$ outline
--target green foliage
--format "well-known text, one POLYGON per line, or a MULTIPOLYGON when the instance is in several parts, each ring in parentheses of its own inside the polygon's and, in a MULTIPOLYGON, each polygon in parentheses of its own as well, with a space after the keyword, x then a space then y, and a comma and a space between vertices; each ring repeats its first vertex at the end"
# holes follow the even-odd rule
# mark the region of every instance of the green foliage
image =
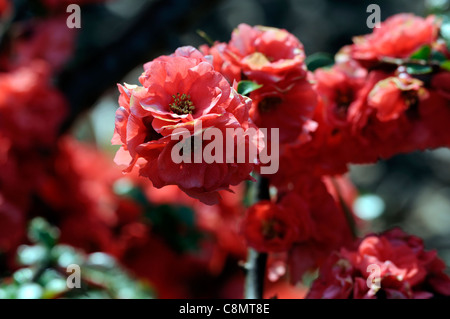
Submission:
POLYGON ((413 75, 426 74, 431 73, 433 70, 431 66, 426 65, 422 65, 409 63, 410 64, 406 64, 406 70, 409 74, 413 75))
POLYGON ((0 279, 0 299, 28 299, 79 298, 116 298, 125 299, 152 298, 154 294, 150 288, 131 277, 117 262, 113 257, 103 253, 86 254, 70 246, 58 244, 59 231, 41 218, 35 218, 30 223, 28 236, 34 245, 21 245, 17 252, 17 262, 24 267, 16 271, 9 277, 0 279), (76 264, 80 266, 81 288, 69 288, 67 284, 67 277, 72 273, 65 271, 70 264, 76 264))
POLYGON ((442 62, 440 65, 441 68, 445 70, 450 71, 450 60, 449 60, 442 62))
POLYGON ((237 91, 239 94, 247 96, 247 95, 256 90, 262 87, 263 86, 252 81, 244 80, 245 81, 240 81, 238 84, 237 91))
POLYGON ((319 68, 326 67, 331 67, 334 63, 334 59, 332 58, 334 57, 329 54, 321 52, 319 52, 308 56, 305 61, 306 64, 309 71, 314 71, 319 68))
POLYGON ((196 251, 199 247, 199 242, 204 236, 202 232, 197 229, 194 212, 190 207, 179 205, 155 205, 149 202, 146 196, 140 188, 133 185, 125 180, 119 180, 114 186, 115 193, 120 196, 128 197, 135 202, 140 204, 143 209, 145 218, 151 226, 154 233, 160 235, 173 250, 180 253, 188 251, 196 251))
POLYGON ((431 54, 432 51, 430 46, 428 45, 424 45, 415 52, 409 57, 412 59, 423 60, 427 60, 430 58, 431 54))
POLYGON ((180 253, 187 251, 194 251, 198 250, 200 241, 203 237, 203 233, 198 230, 196 226, 194 212, 191 208, 184 206, 164 205, 160 205, 155 207, 147 207, 145 215, 148 218, 152 225, 153 230, 164 238, 171 248, 180 253))

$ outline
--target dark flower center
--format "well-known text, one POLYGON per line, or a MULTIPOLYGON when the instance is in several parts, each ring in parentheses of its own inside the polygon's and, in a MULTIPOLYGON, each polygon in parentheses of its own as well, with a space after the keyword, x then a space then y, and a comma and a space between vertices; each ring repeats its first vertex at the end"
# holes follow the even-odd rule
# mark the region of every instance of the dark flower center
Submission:
POLYGON ((338 91, 337 94, 336 103, 337 107, 335 111, 337 116, 340 118, 346 118, 348 109, 350 105, 353 101, 354 99, 354 95, 352 90, 347 90, 345 91, 338 91))
POLYGON ((189 95, 177 93, 178 94, 171 96, 173 97, 173 101, 174 102, 169 105, 171 111, 179 115, 192 114, 195 107, 192 101, 190 100, 191 96, 189 95))
POLYGON ((419 98, 417 92, 418 91, 411 90, 409 91, 404 91, 402 92, 402 96, 406 104, 409 108, 416 108, 419 102, 419 98))
POLYGON ((143 119, 143 122, 147 130, 146 132, 146 136, 144 142, 145 143, 156 140, 158 140, 163 137, 162 135, 156 132, 152 126, 152 120, 154 120, 150 117, 147 117, 143 119))
POLYGON ((262 227, 262 231, 263 237, 267 240, 271 240, 276 238, 283 239, 285 235, 285 225, 281 221, 274 219, 272 219, 267 221, 263 222, 262 227))
POLYGON ((275 109, 278 105, 282 103, 284 101, 279 97, 266 97, 260 102, 259 103, 258 108, 261 113, 265 113, 275 109))

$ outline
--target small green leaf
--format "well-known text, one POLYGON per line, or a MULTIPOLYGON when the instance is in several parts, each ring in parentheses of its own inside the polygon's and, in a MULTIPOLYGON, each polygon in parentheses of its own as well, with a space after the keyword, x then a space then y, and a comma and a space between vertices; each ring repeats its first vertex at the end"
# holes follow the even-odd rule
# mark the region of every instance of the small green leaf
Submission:
POLYGON ((319 68, 332 66, 334 64, 334 60, 332 56, 329 54, 321 52, 319 52, 311 55, 306 58, 305 62, 309 71, 314 71, 319 68))
POLYGON ((442 53, 438 51, 433 51, 431 55, 431 60, 433 61, 444 62, 446 60, 446 56, 442 53))
POLYGON ((406 67, 407 74, 408 73, 413 75, 418 74, 427 74, 432 72, 432 67, 431 67, 427 65, 409 64, 407 64, 406 67))
POLYGON ((35 243, 40 243, 47 247, 53 247, 56 243, 59 237, 59 230, 55 227, 52 226, 46 221, 42 218, 39 217, 32 220, 29 227, 28 235, 31 241, 35 243))
POLYGON ((145 215, 151 222, 152 226, 152 230, 160 235, 164 238, 171 248, 178 252, 193 251, 197 250, 201 239, 203 239, 203 234, 196 226, 195 214, 191 207, 183 206, 178 206, 165 204, 152 208, 148 208, 145 215))
POLYGON ((252 81, 244 80, 245 81, 241 81, 238 83, 237 92, 242 95, 246 96, 250 93, 262 87, 263 86, 252 81))
POLYGON ((441 68, 445 70, 450 71, 450 60, 449 60, 442 62, 440 65, 441 68))
POLYGON ((431 47, 428 45, 424 45, 415 52, 410 56, 411 59, 422 60, 427 60, 430 58, 431 52, 431 47))

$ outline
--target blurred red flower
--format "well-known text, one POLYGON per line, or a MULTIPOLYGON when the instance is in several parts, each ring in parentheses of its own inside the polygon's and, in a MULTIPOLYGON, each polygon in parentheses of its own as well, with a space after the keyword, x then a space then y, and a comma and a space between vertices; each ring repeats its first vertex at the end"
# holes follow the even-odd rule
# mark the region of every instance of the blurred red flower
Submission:
POLYGON ((57 16, 45 19, 38 19, 32 20, 19 26, 20 33, 18 37, 13 43, 7 67, 10 68, 29 64, 33 60, 37 59, 46 61, 51 68, 53 72, 58 72, 68 61, 75 49, 75 41, 78 33, 76 29, 71 29, 66 26, 66 15, 57 16))
POLYGON ((370 235, 360 241, 356 249, 350 250, 343 248, 337 253, 330 256, 320 271, 320 276, 313 284, 307 298, 349 299, 383 298, 394 299, 419 298, 417 299, 430 298, 440 295, 450 296, 450 278, 444 273, 445 265, 442 260, 437 257, 436 251, 425 251, 423 241, 418 237, 406 234, 399 227, 379 235, 370 235), (379 267, 379 277, 380 283, 379 288, 371 283, 367 284, 367 280, 372 278, 372 271, 368 267, 372 265, 379 267))
POLYGON ((33 62, 12 72, 6 73, 0 73, 0 130, 4 137, 9 138, 16 149, 27 150, 43 147, 49 147, 55 143, 59 127, 62 123, 67 112, 66 102, 63 95, 49 85, 49 71, 46 63, 39 61, 33 61, 33 62))
POLYGON ((372 63, 380 60, 385 57, 398 58, 407 58, 424 45, 428 45, 432 46, 436 41, 438 37, 440 25, 439 19, 432 15, 425 18, 419 17, 412 14, 407 14, 403 13, 392 16, 382 22, 380 28, 375 28, 372 34, 353 38, 354 43, 351 47, 351 57, 360 61, 366 61, 372 63))

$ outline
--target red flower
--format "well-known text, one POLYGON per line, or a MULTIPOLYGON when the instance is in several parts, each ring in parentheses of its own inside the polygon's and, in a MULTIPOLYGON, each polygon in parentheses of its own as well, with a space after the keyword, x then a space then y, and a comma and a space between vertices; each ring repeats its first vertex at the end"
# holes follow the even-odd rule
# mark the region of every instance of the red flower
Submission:
POLYGON ((199 46, 201 51, 205 56, 211 56, 212 58, 214 69, 222 74, 231 84, 235 81, 239 82, 241 79, 241 68, 237 62, 236 64, 228 53, 228 47, 226 43, 215 43, 211 48, 206 45, 199 46))
MULTIPOLYGON (((311 117, 317 102, 317 97, 311 85, 307 79, 307 73, 304 61, 305 57, 303 46, 297 38, 285 30, 261 26, 252 27, 246 24, 241 24, 233 31, 232 38, 228 44, 218 43, 210 48, 203 45, 202 49, 205 54, 212 54, 214 69, 223 73, 231 83, 242 80, 250 80, 263 86, 249 95, 253 101, 250 116, 253 122, 260 128, 280 128, 280 143, 294 143, 303 132, 307 136, 310 132, 306 124, 311 117)), ((268 140, 272 139, 270 134, 268 140)))
POLYGON ((272 252, 285 251, 289 250, 292 245, 299 237, 299 227, 303 226, 298 220, 299 215, 307 214, 307 206, 300 200, 296 203, 301 205, 294 208, 292 205, 276 204, 269 201, 261 201, 249 208, 242 224, 242 231, 249 245, 259 251, 266 252, 272 252))
POLYGON ((31 64, 20 68, 12 72, 0 74, 0 130, 4 136, 9 138, 16 149, 29 150, 33 148, 50 147, 54 144, 60 126, 66 113, 66 101, 60 93, 49 85, 49 78, 47 65, 42 62, 34 62, 31 64))
POLYGON ((292 187, 287 186, 278 188, 278 199, 276 203, 268 201, 262 201, 250 207, 242 223, 242 231, 249 245, 257 250, 267 252, 288 252, 288 262, 290 269, 291 279, 295 282, 300 280, 305 271, 312 270, 322 263, 331 251, 351 242, 351 232, 339 201, 334 199, 321 179, 308 176, 296 178, 296 184, 292 187))
MULTIPOLYGON (((227 110, 236 96, 231 91, 230 85, 222 75, 214 70, 213 66, 207 61, 199 51, 189 47, 178 49, 172 57, 164 56, 144 65, 145 71, 139 79, 144 88, 136 88, 133 93, 132 113, 137 116, 151 116, 155 118, 152 125, 156 132, 166 136, 164 126, 171 126, 179 123, 188 122, 208 114, 222 114, 231 110, 227 110)), ((246 121, 246 118, 240 118, 239 121, 246 121)))
POLYGON ((360 242, 356 250, 341 249, 339 253, 330 257, 321 269, 319 278, 315 281, 307 298, 340 298, 344 299, 381 298, 391 299, 396 298, 430 298, 436 295, 450 296, 450 278, 444 273, 445 265, 437 256, 436 251, 425 251, 423 242, 420 238, 409 235, 397 228, 380 235, 369 235, 360 242), (379 276, 379 286, 374 285, 369 281, 375 276, 379 276), (380 273, 372 272, 371 268, 378 269, 380 273))
MULTIPOLYGON (((317 96, 311 84, 305 79, 289 82, 280 82, 275 85, 266 84, 261 88, 251 93, 250 96, 253 102, 250 112, 250 116, 254 123, 260 128, 279 128, 279 143, 293 143, 298 140, 300 135, 309 135, 311 130, 308 125, 314 113, 317 102, 317 96)), ((272 140, 271 134, 267 139, 272 140)))
POLYGON ((432 45, 437 39, 439 31, 440 23, 435 16, 430 16, 425 19, 421 17, 414 16, 413 14, 398 14, 389 18, 381 24, 380 28, 375 28, 372 34, 353 38, 354 44, 351 48, 351 57, 357 60, 368 61, 373 61, 380 60, 385 57, 400 58, 407 58, 421 47, 425 45, 432 45))
POLYGON ((349 245, 352 241, 352 235, 350 227, 342 206, 339 199, 334 199, 328 190, 323 178, 315 178, 308 175, 296 177, 296 183, 293 191, 308 204, 311 229, 310 236, 298 241, 292 248, 289 254, 289 264, 291 280, 295 283, 301 280, 302 276, 306 271, 310 271, 321 265, 331 252, 341 247, 349 245))
POLYGON ((339 129, 348 125, 348 112, 353 106, 359 97, 359 93, 364 85, 367 75, 367 71, 352 62, 336 64, 331 69, 317 69, 314 74, 314 78, 316 81, 316 89, 323 103, 321 112, 317 114, 315 120, 319 122, 325 122, 324 125, 339 129))
POLYGON ((304 63, 305 57, 303 46, 297 38, 285 30, 275 28, 260 26, 252 27, 246 24, 241 24, 232 32, 232 38, 228 45, 228 53, 241 68, 246 77, 258 83, 275 83, 290 77, 304 77, 306 73, 306 67, 304 63))
MULTIPOLYGON (((219 196, 218 191, 228 189, 230 185, 236 185, 249 177, 256 163, 256 156, 241 163, 226 151, 227 140, 234 139, 236 131, 230 132, 226 129, 240 129, 245 133, 252 128, 257 135, 257 131, 248 120, 248 111, 250 100, 238 94, 221 74, 215 71, 212 66, 200 52, 190 47, 179 48, 172 56, 164 56, 144 65, 145 71, 139 79, 144 87, 131 86, 119 87, 121 94, 119 101, 120 106, 116 113, 116 128, 112 143, 123 146, 116 156, 116 163, 128 165, 128 172, 141 158, 141 175, 149 178, 156 187, 160 188, 167 185, 177 185, 188 194, 209 204, 217 203, 219 196), (217 128, 222 133, 221 150, 213 163, 207 163, 202 157, 200 162, 194 160, 190 163, 175 163, 172 157, 172 149, 179 141, 176 129, 185 129, 192 134, 189 140, 197 149, 198 154, 202 154, 206 147, 211 147, 210 142, 203 140, 203 134, 210 128, 217 128), (198 125, 202 125, 202 132, 196 131, 198 125), (234 160, 230 161, 230 155, 234 160)), ((257 139, 245 138, 243 144, 235 145, 234 156, 237 156, 237 148, 245 148, 247 154, 253 145, 258 152, 263 145, 257 145, 257 139)))
POLYGON ((427 94, 423 87, 423 83, 417 79, 401 77, 390 77, 377 83, 368 96, 368 106, 374 108, 376 111, 376 115, 379 120, 383 122, 398 119, 402 114, 405 111, 412 105, 418 103, 418 100, 425 98, 427 94))
POLYGON ((66 21, 67 17, 64 15, 42 20, 32 20, 29 25, 24 25, 22 30, 23 35, 18 37, 17 40, 13 42, 12 53, 9 59, 7 67, 16 67, 29 64, 33 60, 38 59, 46 61, 53 71, 59 71, 71 56, 75 49, 75 40, 77 33, 77 29, 71 29, 67 27, 66 21))
POLYGON ((0 19, 2 20, 8 16, 10 15, 11 11, 11 1, 9 0, 0 0, 0 19))
POLYGON ((431 84, 432 88, 436 90, 439 94, 448 100, 450 100, 450 72, 442 72, 435 74, 432 79, 431 84))

